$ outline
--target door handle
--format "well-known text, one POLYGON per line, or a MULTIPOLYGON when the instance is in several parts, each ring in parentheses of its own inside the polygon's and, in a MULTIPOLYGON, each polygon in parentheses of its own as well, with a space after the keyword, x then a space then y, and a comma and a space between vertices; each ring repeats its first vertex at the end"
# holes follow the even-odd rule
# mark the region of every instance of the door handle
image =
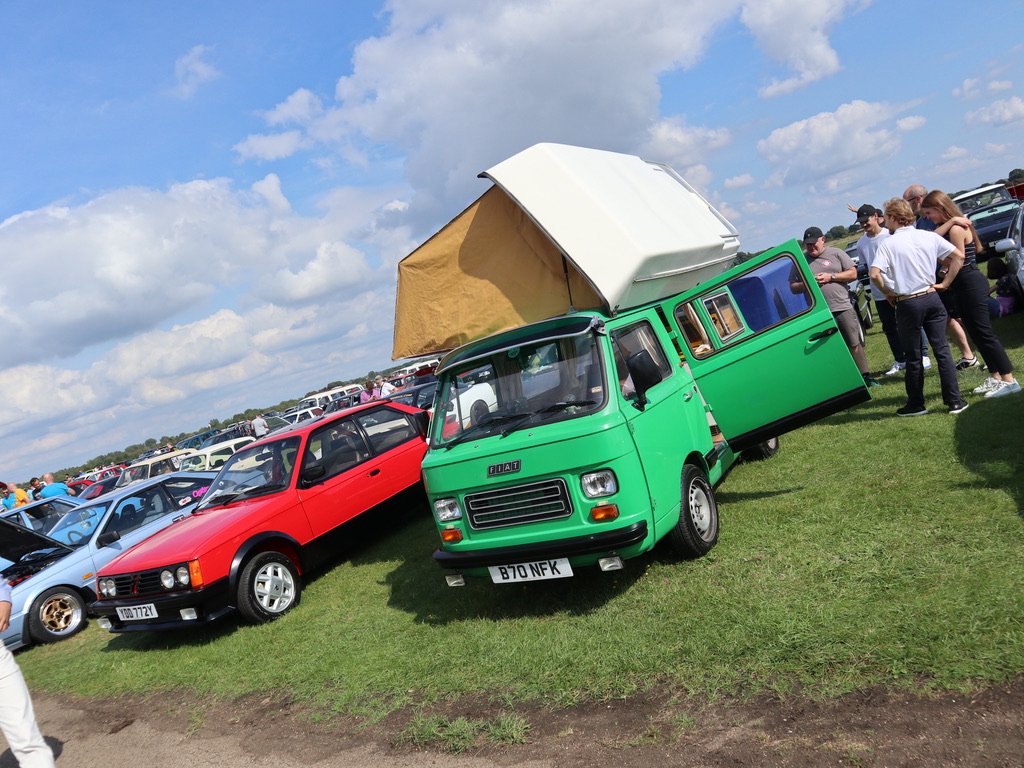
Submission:
POLYGON ((834 334, 838 332, 838 327, 832 327, 830 328, 815 334, 810 337, 808 341, 816 341, 825 338, 834 334))
POLYGON ((377 468, 372 470, 367 474, 368 477, 372 477, 377 475, 382 471, 378 468, 377 468))

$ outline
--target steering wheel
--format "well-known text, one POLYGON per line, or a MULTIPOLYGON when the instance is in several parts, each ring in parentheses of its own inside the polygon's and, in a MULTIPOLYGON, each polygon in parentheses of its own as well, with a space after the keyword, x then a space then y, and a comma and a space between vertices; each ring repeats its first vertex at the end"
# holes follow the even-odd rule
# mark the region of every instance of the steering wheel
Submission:
POLYGON ((67 530, 68 543, 73 545, 78 543, 86 538, 84 534, 76 530, 67 530))

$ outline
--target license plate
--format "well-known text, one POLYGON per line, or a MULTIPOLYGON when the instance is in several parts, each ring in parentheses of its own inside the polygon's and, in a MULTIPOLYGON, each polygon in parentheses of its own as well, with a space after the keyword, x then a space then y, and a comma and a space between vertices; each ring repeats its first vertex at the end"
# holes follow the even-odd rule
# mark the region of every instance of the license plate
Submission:
POLYGON ((491 566, 489 570, 493 583, 505 583, 522 582, 572 577, 573 573, 567 558, 552 559, 511 565, 491 566))
POLYGON ((118 615, 121 620, 126 621, 149 619, 155 619, 158 615, 154 604, 144 604, 142 605, 127 607, 119 607, 116 609, 118 615))

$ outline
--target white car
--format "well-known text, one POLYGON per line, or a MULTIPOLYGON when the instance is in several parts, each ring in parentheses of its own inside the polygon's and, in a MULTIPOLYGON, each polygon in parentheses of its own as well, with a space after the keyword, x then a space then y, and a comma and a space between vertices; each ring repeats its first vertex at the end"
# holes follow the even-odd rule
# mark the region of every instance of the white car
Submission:
POLYGON ((207 448, 200 449, 195 453, 184 458, 180 466, 180 471, 205 471, 217 469, 226 462, 228 458, 241 448, 255 441, 255 437, 241 437, 213 445, 207 448))

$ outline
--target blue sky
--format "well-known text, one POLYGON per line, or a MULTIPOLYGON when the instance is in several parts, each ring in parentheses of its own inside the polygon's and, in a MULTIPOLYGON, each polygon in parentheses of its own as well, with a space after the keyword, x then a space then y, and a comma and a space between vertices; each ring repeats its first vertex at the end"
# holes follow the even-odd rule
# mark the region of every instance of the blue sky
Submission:
POLYGON ((760 250, 800 235, 805 227, 853 223, 846 204, 880 204, 914 182, 954 192, 997 179, 1024 165, 1024 0, 999 0, 970 7, 944 0, 922 4, 875 0, 393 0, 389 2, 73 3, 0 4, 0 260, 0 336, 6 364, 0 375, 0 479, 19 482, 152 437, 174 434, 390 365, 396 263, 486 190, 476 174, 537 141, 553 141, 629 153, 672 165, 722 211, 740 231, 743 250, 760 250))

